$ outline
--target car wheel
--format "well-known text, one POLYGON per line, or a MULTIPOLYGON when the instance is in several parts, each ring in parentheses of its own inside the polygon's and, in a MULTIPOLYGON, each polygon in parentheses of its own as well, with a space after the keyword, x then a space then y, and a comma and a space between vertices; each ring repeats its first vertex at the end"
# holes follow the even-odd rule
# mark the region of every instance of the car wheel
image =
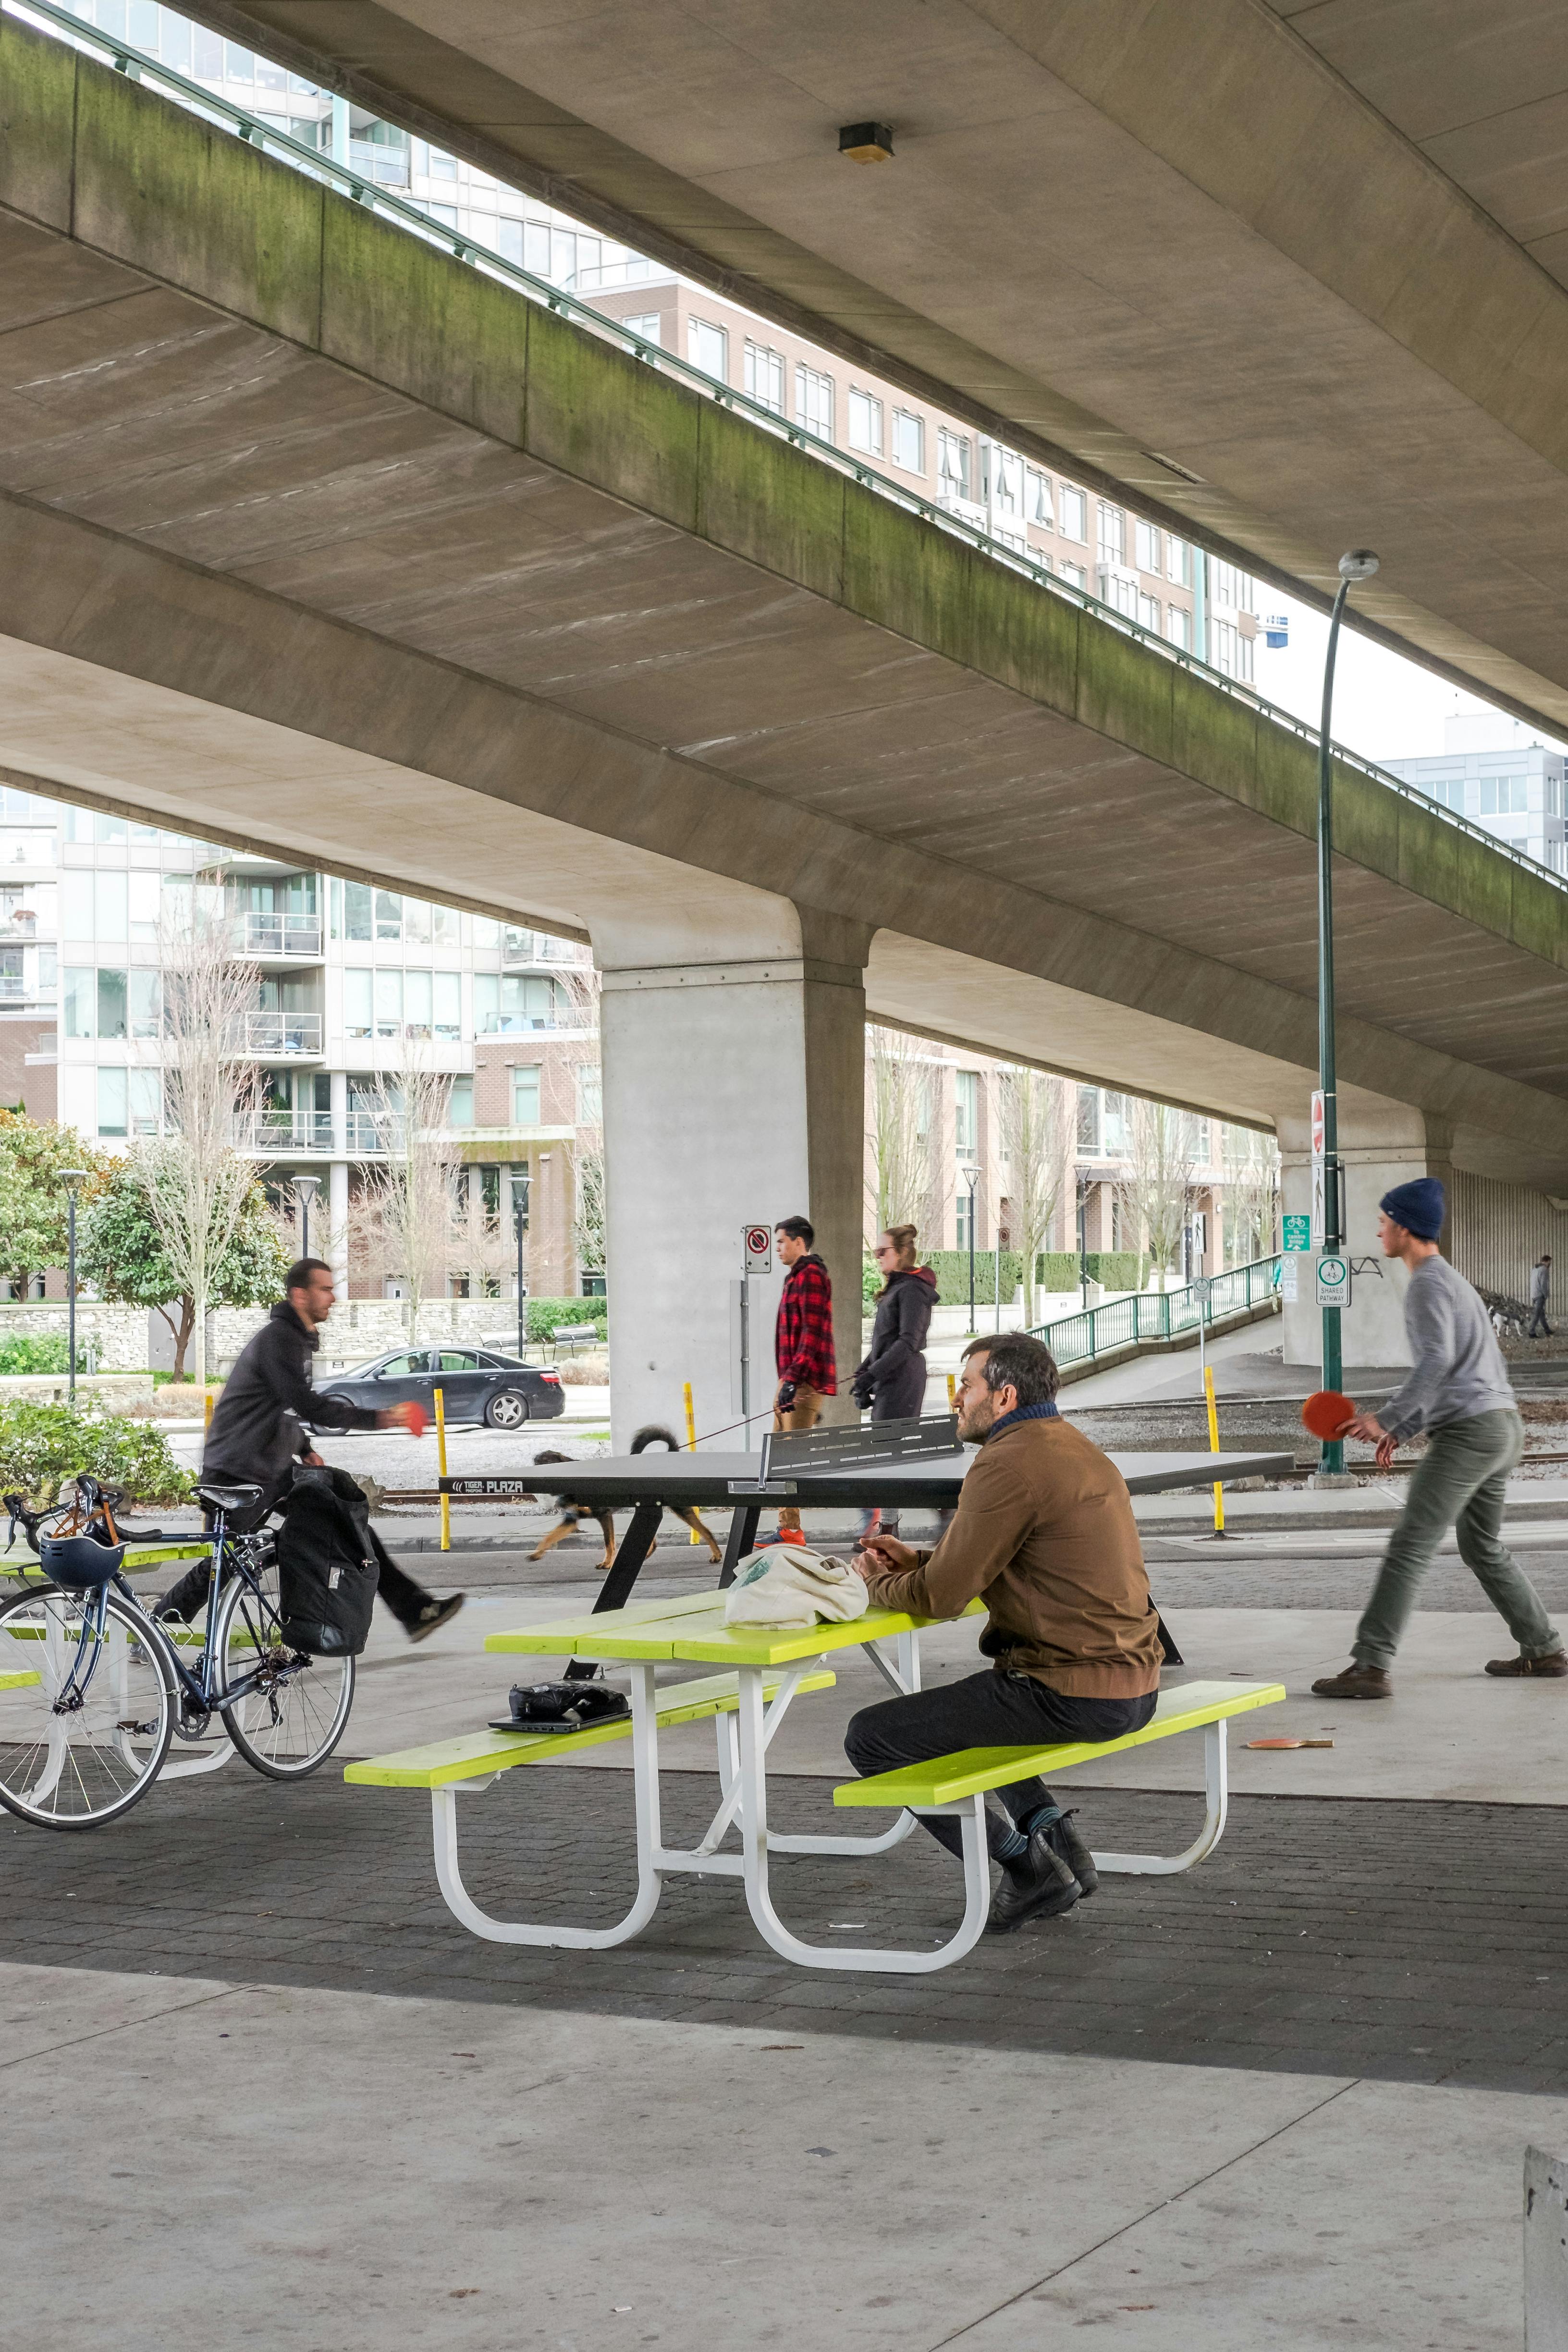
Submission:
POLYGON ((524 1424, 530 1419, 530 1405, 525 1394, 510 1389, 499 1391, 489 1399, 485 1409, 486 1424, 495 1429, 512 1430, 524 1424))

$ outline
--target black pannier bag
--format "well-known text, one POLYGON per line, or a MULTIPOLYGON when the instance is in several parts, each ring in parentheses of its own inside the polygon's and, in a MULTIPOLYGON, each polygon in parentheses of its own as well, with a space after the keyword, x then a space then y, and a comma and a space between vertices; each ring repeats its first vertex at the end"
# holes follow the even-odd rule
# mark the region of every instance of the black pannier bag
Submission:
POLYGON ((299 1465, 290 1492, 279 1505, 284 1521, 276 1537, 282 1635, 290 1647, 311 1655, 338 1656, 361 1653, 368 1639, 379 1575, 377 1548, 369 1526, 369 1504, 361 1488, 346 1472, 326 1465, 299 1465))

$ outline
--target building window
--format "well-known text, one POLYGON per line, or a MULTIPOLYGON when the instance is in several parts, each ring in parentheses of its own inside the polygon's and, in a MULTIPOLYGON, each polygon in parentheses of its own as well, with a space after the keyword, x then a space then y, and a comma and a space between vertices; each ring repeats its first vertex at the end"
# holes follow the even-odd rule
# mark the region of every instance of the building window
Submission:
POLYGON ((647 343, 657 347, 661 344, 661 316, 658 311, 626 317, 621 323, 630 332, 647 343))
POLYGON ((123 969, 100 968, 98 972, 97 1001, 98 1034, 100 1039, 124 1040, 128 1033, 127 975, 123 969))
POLYGON ((726 329, 693 316, 688 319, 688 358, 691 363, 711 377, 722 382, 728 381, 728 334, 726 329))
POLYGON ((1142 626, 1152 633, 1158 634, 1161 626, 1161 603, 1158 598, 1140 593, 1138 599, 1138 618, 1142 626))
POLYGON ((1098 1088, 1079 1087, 1078 1090, 1077 1118, 1077 1147, 1079 1153, 1098 1156, 1101 1150, 1101 1104, 1098 1088))
POLYGON ((458 166, 456 157, 431 147, 427 153, 428 177, 456 181, 458 175, 458 166))
POLYGON ((1027 467, 1025 478, 1025 500, 1026 520, 1039 529, 1048 531, 1055 530, 1051 479, 1047 475, 1033 467, 1027 467))
POLYGON ((100 1137, 122 1138, 127 1135, 128 1115, 127 1070, 123 1067, 105 1066, 97 1071, 97 1127, 100 1137))
POLYGON ((1522 776, 1482 776, 1479 780, 1479 812, 1482 816, 1526 812, 1528 807, 1527 780, 1522 776))
POLYGON ((432 973, 426 971, 408 971, 404 975, 405 999, 405 1034, 410 1040, 428 1041, 432 1034, 432 973))
POLYGON ((377 941, 399 941, 402 936, 402 899, 397 894, 378 888, 374 892, 374 929, 377 941))
POLYGON ((1210 625, 1210 659, 1214 667, 1225 676, 1235 677, 1239 675, 1239 634, 1232 624, 1212 618, 1210 625))
POLYGON ((462 1033, 461 1013, 461 979, 459 973, 437 971, 434 975, 433 1031, 437 1038, 453 1040, 460 1038, 462 1033))
POLYGON ((575 1123, 581 1127, 597 1128, 602 1125, 603 1115, 602 1094, 602 1067, 596 1064, 582 1064, 575 1069, 575 1123))
POLYGON ((1150 524, 1138 520, 1135 525, 1135 551, 1137 567, 1143 572, 1158 573, 1163 571, 1161 532, 1150 524))
POLYGON ((967 1252, 972 1243, 971 1219, 973 1206, 971 1196, 965 1187, 958 1192, 955 1203, 955 1246, 961 1252, 967 1252))
POLYGON ((1125 560, 1125 511, 1117 506, 1101 499, 1098 507, 1098 551, 1100 562, 1106 565, 1121 565, 1125 560))
POLYGON ((1192 551, 1188 544, 1173 534, 1166 534, 1166 577, 1177 585, 1188 586, 1192 585, 1192 551))
POLYGON ((403 1020, 403 975, 400 970, 377 970, 374 975, 374 1029, 377 1037, 384 1041, 401 1037, 403 1020))
POLYGON ((86 1040, 96 1036, 96 972, 92 967, 66 967, 64 972, 63 999, 64 1034, 67 1039, 86 1040))
POLYGON ((795 373, 795 403, 797 422, 821 438, 831 441, 834 435, 834 383, 830 376, 797 362, 795 373))
POLYGON ((1087 499, 1082 491, 1063 484, 1059 486, 1059 529, 1063 536, 1080 541, 1087 541, 1087 499))
POLYGON ((849 447, 869 455, 881 456, 883 445, 883 403, 869 394, 852 387, 847 394, 847 437, 849 447))
POLYGON ((369 885, 349 882, 343 886, 344 916, 344 938, 350 941, 369 941, 374 938, 373 906, 374 894, 369 885))
POLYGON ((939 426, 937 465, 939 490, 950 496, 967 499, 969 493, 970 471, 970 444, 967 436, 959 435, 944 426, 939 426))
POLYGON ((1462 780, 1437 780, 1423 787, 1428 795, 1440 804, 1447 807, 1456 813, 1464 814, 1466 806, 1466 788, 1462 780))
POLYGON ((960 1069, 954 1076, 954 1137, 955 1153, 960 1159, 972 1160, 978 1150, 978 1114, 979 1072, 960 1069))
POLYGON ((493 1231, 499 1226, 500 1204, 500 1167, 495 1163, 480 1163, 478 1171, 480 1181, 480 1205, 482 1220, 486 1229, 493 1231))
POLYGON ((1083 567, 1063 561, 1059 565, 1059 572, 1062 579, 1069 584, 1082 591, 1087 589, 1087 574, 1083 567))
POLYGON ((368 1039, 374 1033, 373 975, 369 969, 349 967, 343 971, 343 1013, 345 1034, 349 1039, 368 1039))
POLYGON ((541 1118, 541 1093, 542 1067, 536 1064, 514 1067, 512 1074, 511 1098, 511 1121, 514 1126, 531 1128, 539 1125, 541 1118))
POLYGON ((452 1129, 470 1129, 474 1124, 474 1080, 471 1075, 458 1076, 452 1080, 448 1095, 447 1123, 452 1129))
POLYGON ((1562 814, 1562 781, 1560 777, 1549 774, 1544 777, 1544 813, 1551 815, 1562 814))
POLYGON ((896 408, 892 419, 892 458, 900 468, 923 475, 925 468, 924 438, 924 421, 920 415, 896 408))
POLYGON ((130 970, 128 976, 129 1034, 132 1039, 146 1041, 158 1039, 162 1029, 160 976, 155 969, 140 967, 130 970))
POLYGON ((1024 489, 1022 459, 1014 453, 997 445, 993 445, 993 502, 997 511, 1010 518, 1022 519, 1024 489))
POLYGON ((1135 617, 1137 600, 1135 583, 1131 575, 1123 572, 1102 570, 1100 575, 1100 593, 1102 600, 1118 612, 1130 618, 1135 617))
POLYGON ((1184 650, 1191 649, 1191 614, 1185 608, 1172 603, 1166 606, 1166 635, 1173 644, 1184 650))
POLYGON ((552 979, 524 975, 477 973, 474 982, 476 1034, 514 1034, 531 1030, 552 1030, 563 1025, 570 1005, 563 984, 552 979))
POLYGON ((747 339, 744 348, 744 387, 749 395, 773 413, 782 415, 785 414, 785 361, 783 353, 747 339))

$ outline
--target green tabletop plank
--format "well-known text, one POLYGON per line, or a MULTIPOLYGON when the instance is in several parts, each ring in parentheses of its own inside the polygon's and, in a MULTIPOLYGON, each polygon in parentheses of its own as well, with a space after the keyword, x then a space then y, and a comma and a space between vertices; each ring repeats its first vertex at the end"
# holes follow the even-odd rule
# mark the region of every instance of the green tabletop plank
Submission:
MULTIPOLYGON (((656 1604, 645 1613, 630 1609, 489 1635, 486 1650, 550 1655, 569 1654, 607 1662, 674 1659, 763 1665, 779 1664, 927 1627, 937 1621, 876 1608, 855 1619, 792 1629, 725 1625, 725 1593, 714 1592, 671 1606, 656 1604)), ((984 1603, 975 1601, 963 1614, 984 1613, 984 1603)))

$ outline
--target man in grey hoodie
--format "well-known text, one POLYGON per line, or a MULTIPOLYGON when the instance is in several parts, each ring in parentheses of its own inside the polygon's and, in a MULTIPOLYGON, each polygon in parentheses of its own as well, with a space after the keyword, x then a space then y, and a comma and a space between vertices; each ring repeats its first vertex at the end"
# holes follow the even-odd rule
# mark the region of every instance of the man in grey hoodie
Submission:
POLYGON ((1337 1699, 1377 1699, 1392 1696, 1390 1667, 1427 1567, 1447 1528, 1457 1523, 1459 1553, 1520 1644, 1518 1656, 1487 1663, 1488 1675, 1508 1677, 1568 1677, 1568 1658, 1533 1587, 1500 1538, 1508 1482, 1523 1452, 1523 1428, 1503 1360, 1480 1296, 1439 1253, 1438 1241, 1446 1208, 1443 1186, 1431 1177, 1394 1187, 1380 1202, 1379 1238, 1385 1255, 1400 1259, 1411 1273, 1404 1309, 1414 1364, 1410 1376, 1377 1413, 1359 1412, 1346 1433, 1376 1444, 1378 1464, 1387 1468, 1398 1443, 1425 1428, 1430 1434, 1352 1644, 1352 1664, 1341 1674, 1314 1682, 1314 1693, 1337 1699))

